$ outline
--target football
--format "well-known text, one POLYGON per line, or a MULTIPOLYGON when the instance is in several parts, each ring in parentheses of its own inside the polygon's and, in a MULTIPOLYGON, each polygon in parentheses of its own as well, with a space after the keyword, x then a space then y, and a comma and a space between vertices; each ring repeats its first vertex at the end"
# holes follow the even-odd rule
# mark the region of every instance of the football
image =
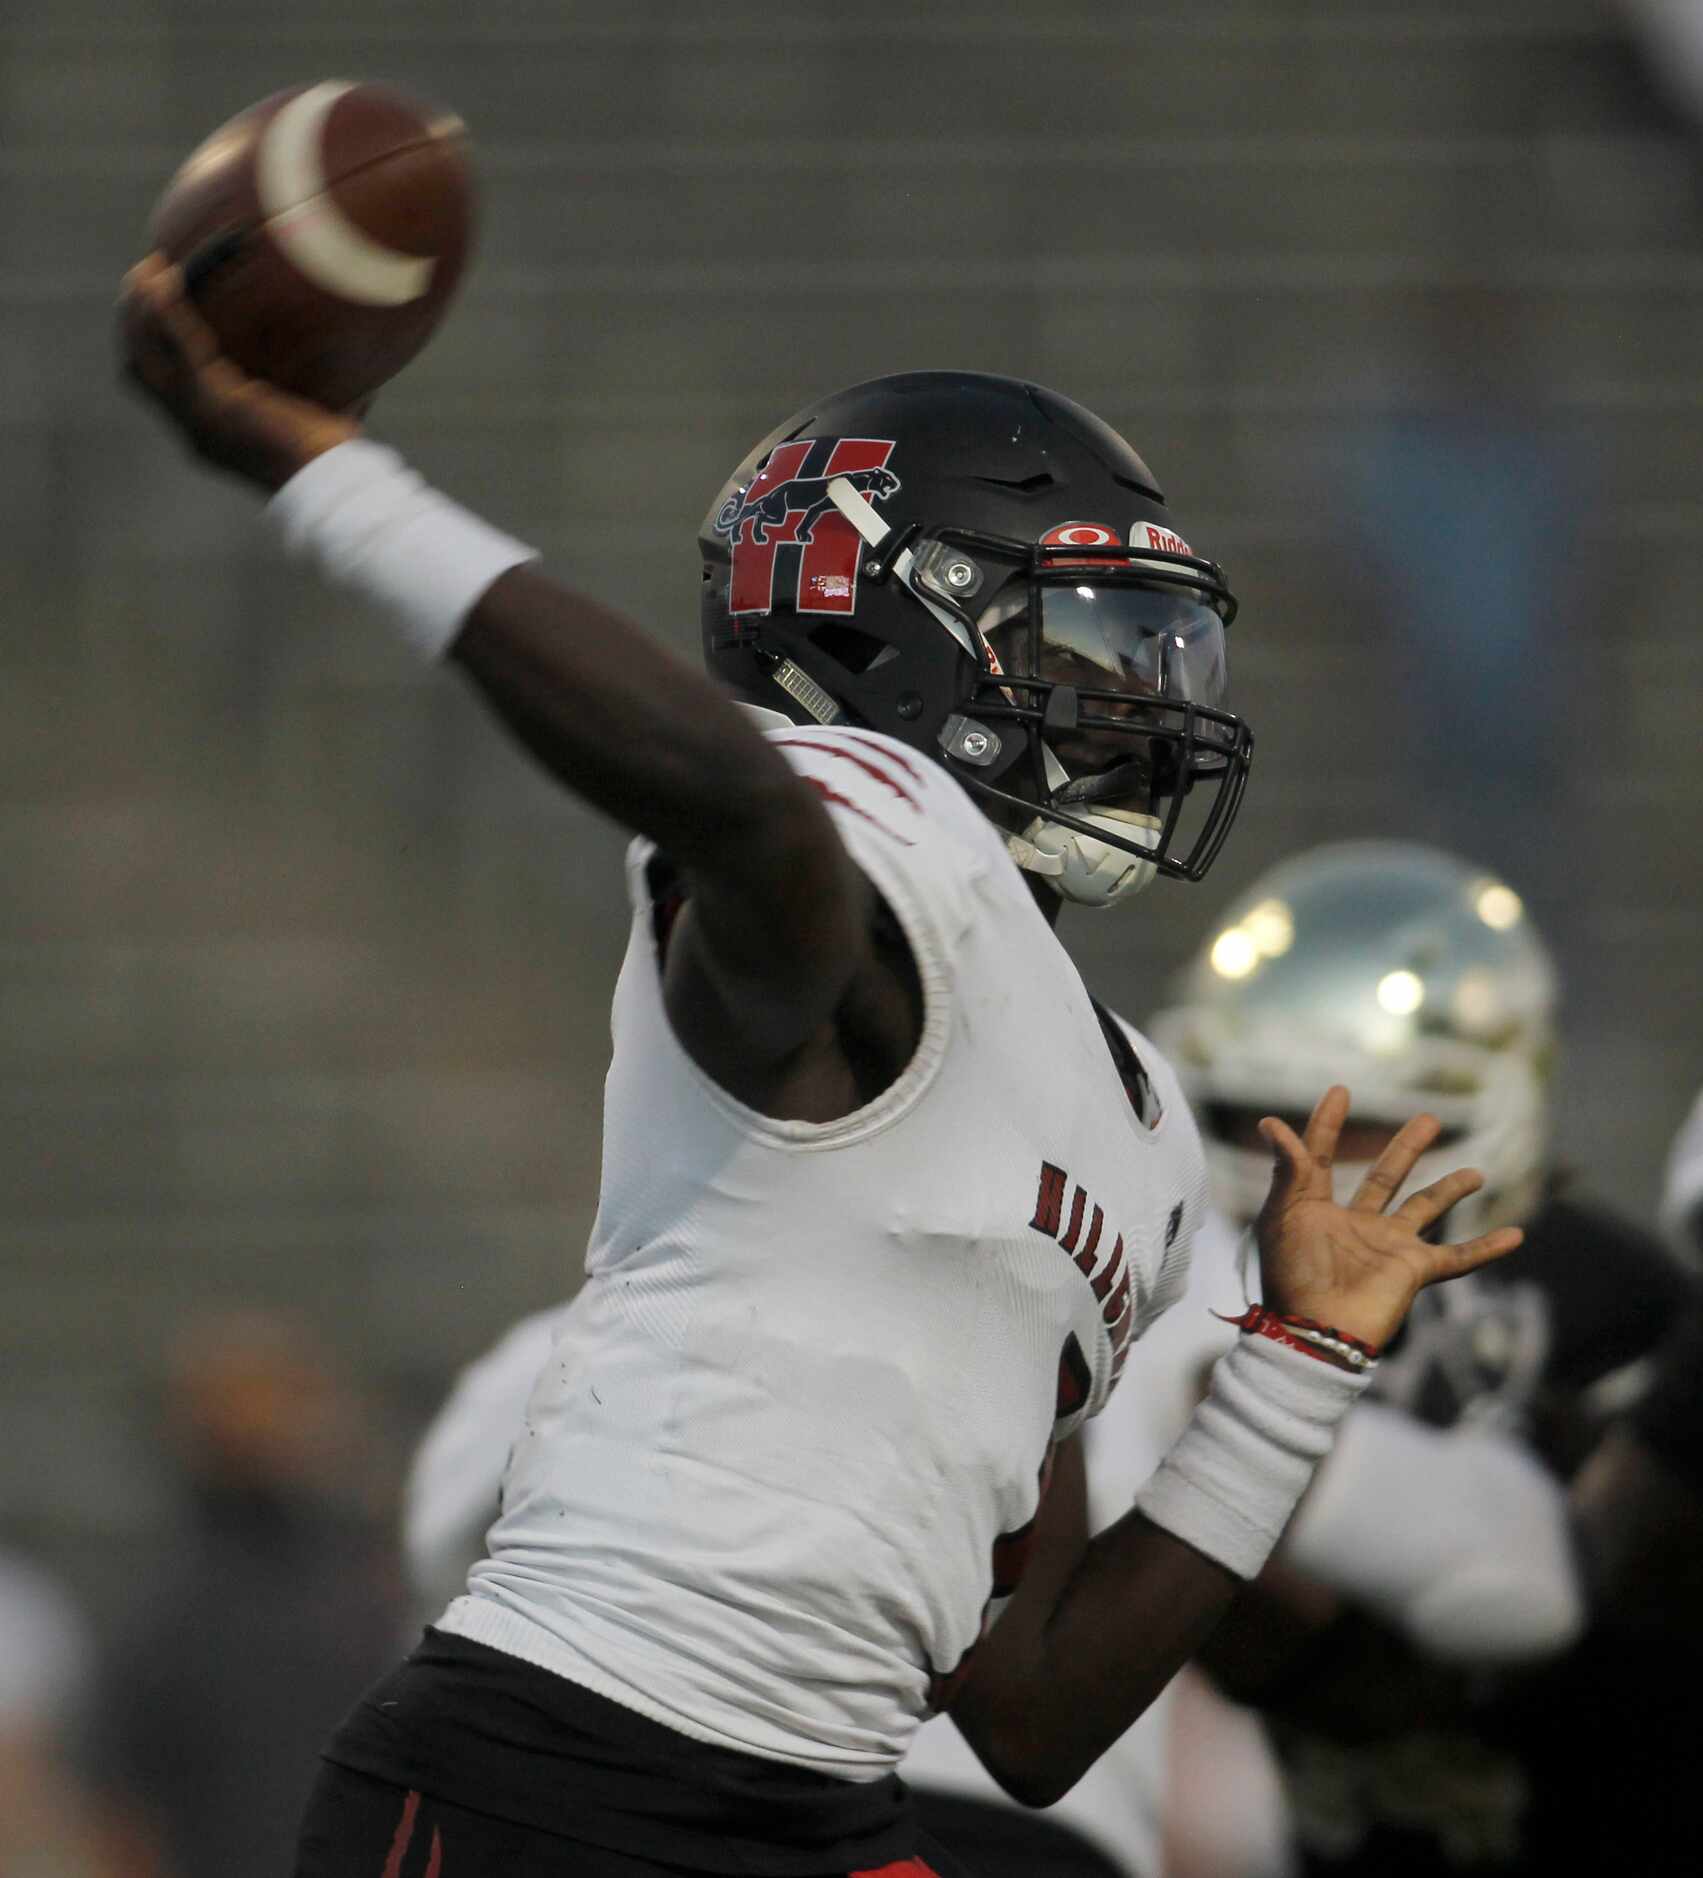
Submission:
POLYGON ((388 86, 332 80, 281 91, 240 113, 209 136, 185 161, 160 197, 150 223, 151 245, 182 267, 191 297, 233 360, 248 372, 337 411, 359 406, 418 353, 443 316, 469 254, 473 223, 473 189, 465 129, 458 118, 388 86))

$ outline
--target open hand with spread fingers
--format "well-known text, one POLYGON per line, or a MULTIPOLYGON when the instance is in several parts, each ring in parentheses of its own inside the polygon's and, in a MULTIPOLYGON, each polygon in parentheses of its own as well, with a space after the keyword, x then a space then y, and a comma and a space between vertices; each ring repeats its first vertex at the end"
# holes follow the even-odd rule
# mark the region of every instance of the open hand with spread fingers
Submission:
POLYGON ((119 346, 123 374, 163 411, 199 457, 268 491, 279 488, 312 458, 361 433, 355 417, 330 411, 243 372, 222 352, 217 338, 186 295, 181 270, 153 253, 126 274, 119 302, 119 346))
POLYGON ((1515 1250, 1524 1238, 1519 1228, 1501 1228, 1464 1242, 1433 1244, 1421 1236, 1459 1200, 1482 1186, 1482 1174, 1471 1168, 1452 1171, 1386 1211, 1419 1157, 1435 1142, 1441 1124, 1426 1113, 1409 1120, 1391 1140, 1345 1206, 1332 1197, 1331 1163, 1350 1105, 1349 1091, 1337 1084, 1320 1099, 1301 1137, 1276 1116, 1263 1119, 1259 1131, 1278 1157, 1270 1189, 1256 1223, 1265 1304, 1274 1312, 1327 1324, 1368 1345, 1381 1348, 1398 1329, 1420 1288, 1463 1274, 1515 1250))

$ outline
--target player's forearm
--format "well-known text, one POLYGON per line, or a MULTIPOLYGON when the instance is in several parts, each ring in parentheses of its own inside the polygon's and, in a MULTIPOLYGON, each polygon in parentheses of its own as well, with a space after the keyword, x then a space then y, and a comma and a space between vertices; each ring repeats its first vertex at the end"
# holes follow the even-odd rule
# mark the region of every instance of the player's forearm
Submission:
POLYGON ((287 546, 335 585, 381 606, 419 653, 454 657, 518 740, 561 782, 623 825, 654 840, 685 874, 693 919, 672 957, 690 951, 723 1009, 717 1037, 737 1034, 749 1048, 718 1055, 713 1073, 732 1073, 732 1057, 757 1057, 766 1066, 789 1055, 827 1020, 860 962, 868 931, 867 891, 819 799, 723 693, 621 615, 537 572, 535 552, 430 488, 392 452, 355 438, 310 459, 274 498, 269 510, 287 546))
POLYGON ((536 552, 427 485, 396 453, 361 437, 313 455, 272 499, 267 512, 288 550, 333 585, 377 605, 422 656, 457 658, 515 734, 556 777, 624 825, 659 842, 682 864, 766 883, 777 870, 791 871, 791 847, 838 849, 826 814, 722 692, 617 612, 570 590, 536 570, 536 552))
POLYGON ((505 574, 480 598, 450 652, 521 743, 559 780, 624 825, 654 840, 689 877, 694 944, 676 944, 670 965, 709 972, 720 1000, 743 1010, 746 1043, 765 1057, 783 1057, 827 1017, 856 964, 868 922, 867 892, 818 799, 715 686, 610 610, 522 565, 505 574))
POLYGON ((1045 1807, 1060 1798, 1137 1719, 1210 1634, 1240 1587, 1241 1579, 1135 1512, 1093 1539, 1049 1611, 1022 1608, 1020 1598, 980 1648, 974 1671, 952 1711, 953 1717, 993 1777, 1022 1804, 1045 1807))
POLYGON ((657 842, 681 865, 727 875, 762 867, 772 846, 810 846, 812 839, 838 845, 826 816, 780 757, 716 687, 614 611, 564 587, 530 566, 505 573, 478 601, 449 652, 516 737, 551 774, 612 818, 657 842))
MULTIPOLYGON (((1062 1517, 1038 1525, 1031 1569, 1002 1621, 984 1644, 954 1716, 995 1777, 1027 1804, 1046 1804, 1063 1793, 1149 1704, 1171 1675, 1204 1642, 1243 1582, 1257 1576, 1331 1443, 1338 1424, 1367 1381, 1267 1338, 1248 1335, 1216 1364, 1207 1395, 1137 1498, 1137 1508, 1086 1546, 1069 1544, 1062 1517)), ((1075 1442, 1060 1449, 1053 1480, 1086 1502, 1079 1457, 1067 1468, 1075 1442)))

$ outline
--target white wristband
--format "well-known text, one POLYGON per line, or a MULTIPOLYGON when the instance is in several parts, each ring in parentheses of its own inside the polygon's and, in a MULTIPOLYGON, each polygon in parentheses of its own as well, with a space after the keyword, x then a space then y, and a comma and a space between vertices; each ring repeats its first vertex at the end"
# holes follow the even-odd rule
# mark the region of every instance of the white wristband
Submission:
POLYGON ((538 551, 499 531, 426 484, 394 450, 358 437, 316 456, 273 496, 266 509, 292 557, 312 563, 330 582, 378 603, 394 617, 406 641, 425 658, 437 659, 449 648, 474 605, 501 573, 538 557, 538 551))
POLYGON ((1135 1498, 1142 1514, 1244 1579, 1258 1574, 1332 1442, 1338 1423, 1367 1386, 1369 1376, 1349 1372, 1264 1337, 1244 1335, 1214 1367, 1210 1389, 1163 1462, 1135 1498))

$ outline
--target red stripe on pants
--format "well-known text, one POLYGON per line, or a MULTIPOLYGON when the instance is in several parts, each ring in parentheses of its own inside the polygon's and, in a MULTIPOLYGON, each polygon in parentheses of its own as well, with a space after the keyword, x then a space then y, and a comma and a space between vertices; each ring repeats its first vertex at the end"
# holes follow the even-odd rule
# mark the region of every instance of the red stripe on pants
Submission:
POLYGON ((420 1794, 412 1790, 407 1793, 402 1813, 383 1868, 382 1878, 400 1878, 402 1863, 410 1843, 419 1806, 420 1794))

